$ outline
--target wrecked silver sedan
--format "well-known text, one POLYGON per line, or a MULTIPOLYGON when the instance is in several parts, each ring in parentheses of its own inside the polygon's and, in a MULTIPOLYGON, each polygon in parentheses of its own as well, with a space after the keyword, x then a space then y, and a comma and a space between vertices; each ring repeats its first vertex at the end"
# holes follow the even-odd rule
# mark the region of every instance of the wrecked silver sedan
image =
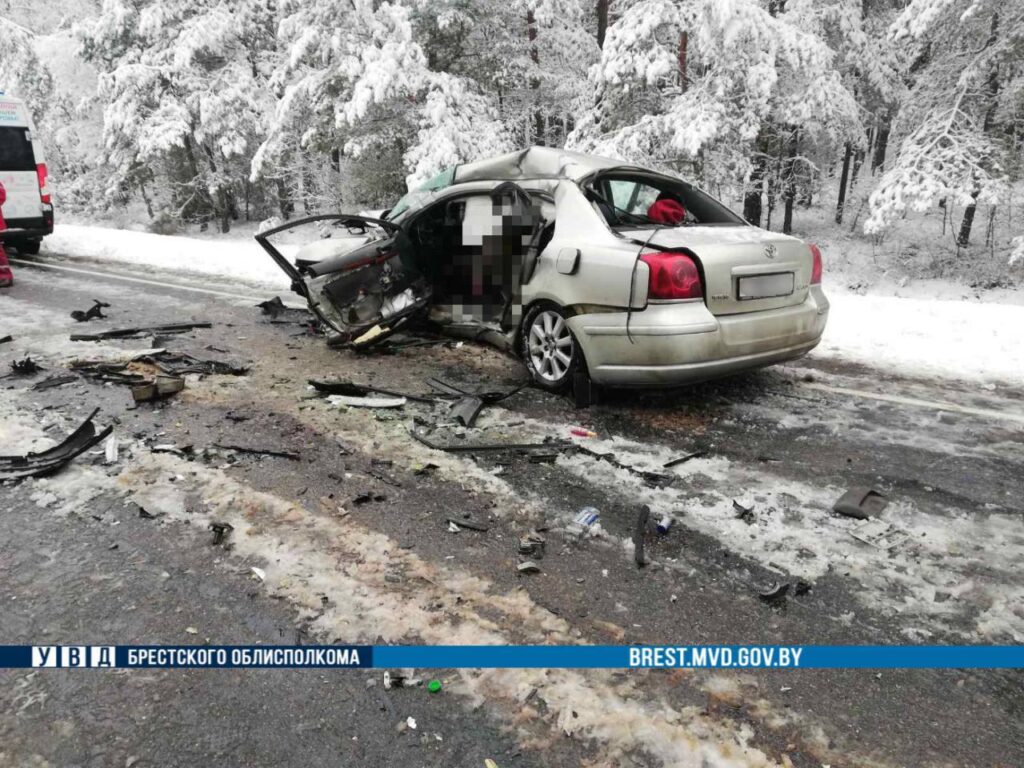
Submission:
POLYGON ((721 203, 682 180, 614 160, 554 149, 538 147, 449 169, 407 195, 380 217, 329 215, 299 220, 257 235, 257 240, 291 279, 293 287, 341 343, 357 348, 375 344, 392 333, 427 322, 446 334, 484 339, 521 355, 537 385, 556 392, 587 373, 595 384, 628 387, 662 386, 704 380, 798 357, 819 343, 830 307, 821 289, 821 256, 817 247, 785 235, 753 227, 721 203), (290 261, 270 241, 276 235, 314 222, 345 230, 346 237, 321 239, 303 246, 290 261))

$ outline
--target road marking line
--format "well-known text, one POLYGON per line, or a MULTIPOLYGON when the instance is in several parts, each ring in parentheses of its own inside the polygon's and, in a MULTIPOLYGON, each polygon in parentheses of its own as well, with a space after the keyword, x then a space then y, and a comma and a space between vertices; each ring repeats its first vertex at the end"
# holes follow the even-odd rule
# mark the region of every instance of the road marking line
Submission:
POLYGON ((925 400, 897 395, 884 394, 822 384, 801 382, 800 386, 805 388, 845 395, 943 411, 955 412, 1001 420, 1008 420, 1024 424, 1024 414, 1011 411, 1001 411, 963 406, 958 404, 938 401, 925 400))
POLYGON ((261 296, 237 294, 228 292, 190 286, 171 282, 146 279, 104 270, 87 270, 39 261, 31 261, 14 258, 9 258, 10 263, 31 267, 38 267, 85 275, 91 277, 107 277, 120 280, 148 285, 189 291, 228 298, 249 301, 260 301, 265 300, 261 296))

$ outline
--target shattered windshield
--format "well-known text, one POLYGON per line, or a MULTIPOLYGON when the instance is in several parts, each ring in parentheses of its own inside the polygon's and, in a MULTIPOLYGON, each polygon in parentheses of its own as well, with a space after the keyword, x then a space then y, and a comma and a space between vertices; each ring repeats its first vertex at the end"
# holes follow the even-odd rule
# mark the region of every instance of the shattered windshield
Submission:
POLYGON ((452 166, 442 171, 402 197, 387 215, 387 220, 395 220, 401 217, 404 213, 413 208, 418 208, 437 191, 450 187, 454 182, 456 166, 452 166))

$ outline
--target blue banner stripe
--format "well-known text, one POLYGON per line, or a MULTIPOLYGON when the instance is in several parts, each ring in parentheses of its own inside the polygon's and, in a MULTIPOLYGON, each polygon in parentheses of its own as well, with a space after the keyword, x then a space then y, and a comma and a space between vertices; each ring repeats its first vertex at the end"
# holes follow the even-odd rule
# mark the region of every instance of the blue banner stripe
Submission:
POLYGON ((1024 668, 1024 646, 677 646, 311 646, 6 646, 0 646, 0 668, 53 667, 164 667, 197 668, 233 667, 244 668, 288 667, 465 668, 732 668, 827 669, 1024 668))

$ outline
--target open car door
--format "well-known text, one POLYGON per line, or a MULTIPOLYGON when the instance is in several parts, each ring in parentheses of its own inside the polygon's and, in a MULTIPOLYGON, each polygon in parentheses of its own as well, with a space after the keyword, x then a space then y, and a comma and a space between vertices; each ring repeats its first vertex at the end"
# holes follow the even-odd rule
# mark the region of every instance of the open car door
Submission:
POLYGON ((356 348, 365 347, 382 340, 403 326, 409 319, 427 306, 431 295, 430 287, 415 268, 399 254, 399 243, 404 234, 396 224, 380 219, 356 215, 328 214, 300 219, 258 234, 255 239, 292 281, 292 290, 304 297, 315 315, 338 335, 338 340, 356 348), (372 228, 380 230, 381 236, 366 242, 338 241, 332 246, 329 241, 319 240, 301 250, 293 264, 271 241, 271 237, 319 222, 328 222, 364 234, 372 228), (317 260, 302 258, 302 252, 316 250, 317 260))

